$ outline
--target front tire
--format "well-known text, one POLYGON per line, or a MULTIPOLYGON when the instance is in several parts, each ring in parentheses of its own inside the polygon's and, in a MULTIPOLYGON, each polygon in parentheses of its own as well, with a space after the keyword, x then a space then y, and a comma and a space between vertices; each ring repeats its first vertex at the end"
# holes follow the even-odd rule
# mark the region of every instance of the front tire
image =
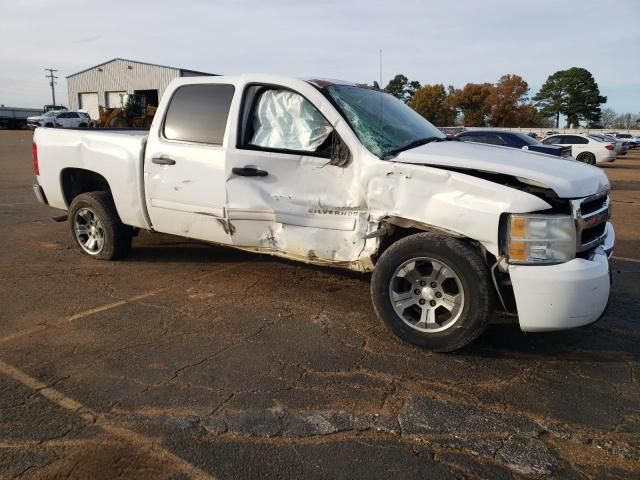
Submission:
POLYGON ((90 257, 103 260, 114 260, 125 257, 130 251, 133 229, 121 222, 111 196, 107 192, 97 191, 81 194, 74 198, 69 209, 69 222, 72 241, 81 253, 90 257))
POLYGON ((459 349, 475 340, 485 329, 494 307, 494 293, 488 269, 479 253, 463 241, 436 233, 420 233, 403 238, 392 245, 384 252, 377 263, 372 276, 371 292, 374 308, 378 316, 395 335, 408 343, 436 352, 447 352, 459 349))

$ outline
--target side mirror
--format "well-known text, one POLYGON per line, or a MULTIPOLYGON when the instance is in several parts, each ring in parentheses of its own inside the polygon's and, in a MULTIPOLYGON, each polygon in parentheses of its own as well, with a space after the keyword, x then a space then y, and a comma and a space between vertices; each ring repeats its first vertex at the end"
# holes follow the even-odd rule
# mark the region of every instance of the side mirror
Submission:
POLYGON ((342 167, 346 166, 349 160, 350 154, 349 150, 347 146, 337 133, 335 130, 332 134, 332 140, 331 151, 330 164, 335 166, 342 167))

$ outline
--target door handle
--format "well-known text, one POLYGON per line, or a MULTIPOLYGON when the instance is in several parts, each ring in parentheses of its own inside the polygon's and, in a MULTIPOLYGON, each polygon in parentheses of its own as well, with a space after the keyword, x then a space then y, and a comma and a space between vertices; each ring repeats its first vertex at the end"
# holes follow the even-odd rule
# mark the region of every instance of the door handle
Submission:
POLYGON ((246 166, 244 167, 236 167, 232 168, 232 173, 236 175, 243 176, 247 176, 264 177, 268 175, 268 172, 264 170, 261 170, 255 167, 246 166))
POLYGON ((175 165, 176 161, 168 157, 162 156, 160 157, 156 157, 152 158, 152 163, 158 164, 161 165, 175 165))

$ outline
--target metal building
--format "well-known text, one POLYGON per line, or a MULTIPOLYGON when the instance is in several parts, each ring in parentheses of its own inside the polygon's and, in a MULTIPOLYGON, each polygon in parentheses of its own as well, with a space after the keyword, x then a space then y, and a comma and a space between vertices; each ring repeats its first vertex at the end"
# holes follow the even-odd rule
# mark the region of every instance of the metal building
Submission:
POLYGON ((86 110, 94 120, 98 118, 98 105, 103 105, 109 107, 119 107, 121 103, 121 95, 134 93, 144 95, 147 100, 147 104, 157 106, 167 86, 174 78, 191 76, 216 75, 208 73, 167 66, 141 62, 120 58, 116 58, 66 77, 68 89, 69 110, 86 110))

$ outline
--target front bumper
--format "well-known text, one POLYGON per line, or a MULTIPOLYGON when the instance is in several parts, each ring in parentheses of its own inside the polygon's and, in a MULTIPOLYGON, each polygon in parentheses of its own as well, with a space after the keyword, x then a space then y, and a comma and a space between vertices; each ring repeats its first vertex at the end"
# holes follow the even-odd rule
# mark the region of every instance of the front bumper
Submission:
POLYGON ((597 248, 590 259, 578 258, 562 264, 543 266, 509 265, 509 272, 513 286, 521 331, 529 332, 538 332, 559 330, 583 326, 597 321, 603 313, 608 303, 611 284, 608 257, 612 254, 615 241, 615 233, 612 225, 607 222, 607 234, 603 244, 597 248))

